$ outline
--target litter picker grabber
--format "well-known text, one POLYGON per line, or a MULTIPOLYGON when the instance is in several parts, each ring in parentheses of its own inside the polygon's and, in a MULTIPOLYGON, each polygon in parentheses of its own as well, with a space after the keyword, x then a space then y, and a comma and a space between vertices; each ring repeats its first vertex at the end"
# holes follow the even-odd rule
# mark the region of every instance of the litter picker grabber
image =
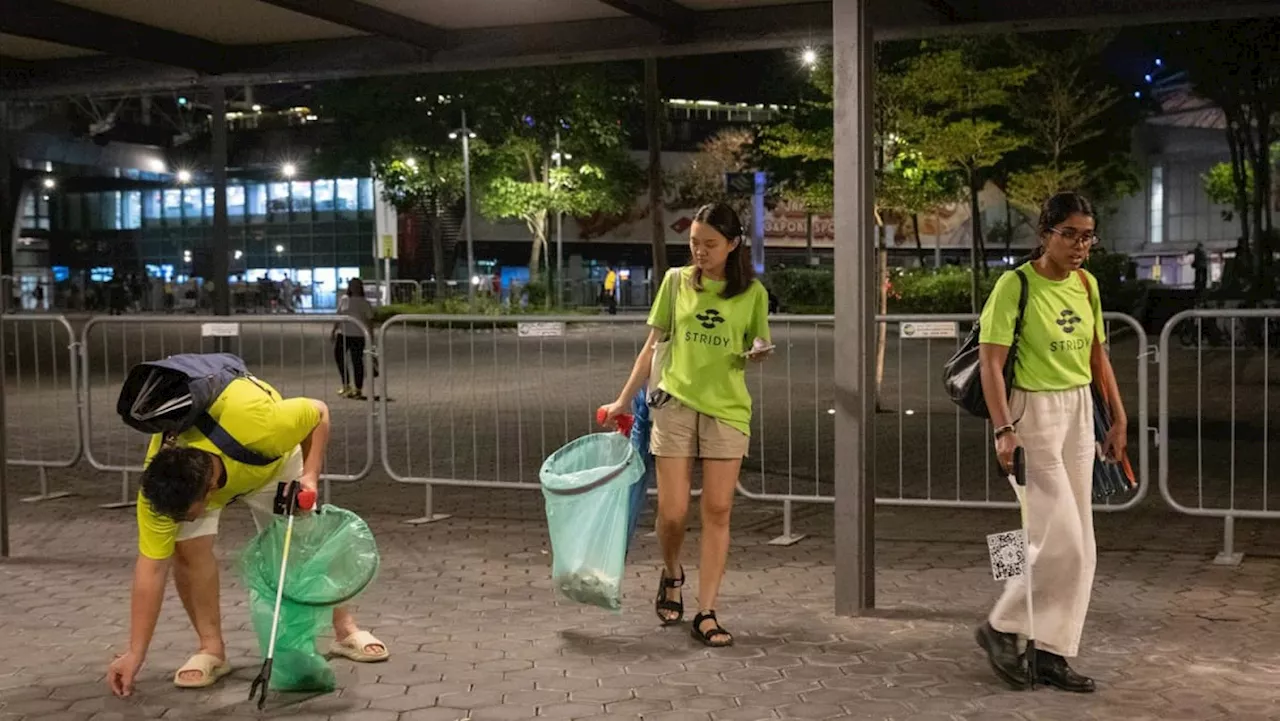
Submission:
POLYGON ((281 494, 277 494, 275 511, 286 516, 287 521, 276 593, 270 639, 267 654, 259 673, 252 683, 249 697, 251 701, 258 694, 258 709, 263 710, 272 671, 286 572, 295 516, 298 509, 310 510, 315 506, 316 496, 315 491, 303 490, 298 481, 291 481, 281 494))
POLYGON ((1013 474, 1009 475, 1008 479, 1019 501, 1022 526, 1023 562, 1022 573, 1026 590, 1026 597, 1028 621, 1028 635, 1025 654, 1028 676, 1031 690, 1035 688, 1037 676, 1037 657, 1035 643, 1035 630, 1032 585, 1032 564, 1029 555, 1028 508, 1026 468, 1024 448, 1020 447, 1015 448, 1013 460, 1013 474))

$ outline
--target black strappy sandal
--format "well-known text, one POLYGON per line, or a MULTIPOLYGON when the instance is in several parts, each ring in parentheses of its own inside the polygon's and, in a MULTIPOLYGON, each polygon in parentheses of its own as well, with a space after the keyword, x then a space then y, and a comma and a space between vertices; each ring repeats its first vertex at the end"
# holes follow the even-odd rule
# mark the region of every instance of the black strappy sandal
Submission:
POLYGON ((666 593, 668 588, 681 588, 685 581, 685 574, 682 566, 680 579, 673 579, 668 577, 664 568, 661 573, 659 587, 655 603, 655 611, 663 626, 668 626, 680 623, 683 619, 684 605, 683 607, 682 592, 680 600, 674 601, 668 599, 666 593), (663 613, 675 613, 674 617, 670 618, 663 613))
POLYGON ((691 632, 692 637, 709 647, 720 648, 732 646, 734 642, 733 636, 718 623, 715 611, 700 612, 694 617, 691 632), (712 620, 714 624, 710 631, 705 633, 701 629, 701 625, 707 620, 712 620))

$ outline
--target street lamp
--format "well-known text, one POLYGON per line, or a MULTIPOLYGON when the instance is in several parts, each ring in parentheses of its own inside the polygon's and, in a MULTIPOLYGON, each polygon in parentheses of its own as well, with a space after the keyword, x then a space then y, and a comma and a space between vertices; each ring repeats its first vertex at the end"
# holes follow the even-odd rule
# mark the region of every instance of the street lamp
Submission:
POLYGON ((412 170, 416 170, 417 166, 416 158, 410 157, 404 161, 406 166, 412 170))
POLYGON ((812 68, 816 66, 818 59, 817 51, 812 48, 805 48, 802 52, 801 58, 803 65, 809 68, 812 68))
POLYGON ((192 179, 192 175, 190 171, 185 169, 178 170, 177 177, 178 184, 185 184, 190 183, 192 179))
POLYGON ((286 178, 292 178, 296 175, 297 169, 295 164, 291 163, 284 163, 281 169, 282 175, 286 178))
MULTIPOLYGON (((460 129, 450 133, 449 138, 455 140, 461 137, 463 153, 464 187, 464 226, 465 238, 467 249, 468 279, 476 279, 474 250, 471 218, 472 214, 470 165, 469 151, 470 147, 469 141, 476 137, 467 126, 465 109, 462 113, 462 124, 460 129)), ((468 301, 473 304, 475 299, 476 283, 468 283, 468 301)))
MULTIPOLYGON (((556 303, 557 307, 564 302, 565 290, 564 279, 562 230, 563 226, 563 212, 557 212, 556 242, 556 284, 558 291, 556 303)), ((560 144, 560 133, 558 128, 555 137, 556 149, 551 155, 557 169, 561 168, 564 160, 572 160, 572 155, 561 151, 560 144)))
POLYGON ((47 177, 43 179, 43 187, 48 190, 51 190, 55 188, 57 184, 55 179, 51 177, 47 177))

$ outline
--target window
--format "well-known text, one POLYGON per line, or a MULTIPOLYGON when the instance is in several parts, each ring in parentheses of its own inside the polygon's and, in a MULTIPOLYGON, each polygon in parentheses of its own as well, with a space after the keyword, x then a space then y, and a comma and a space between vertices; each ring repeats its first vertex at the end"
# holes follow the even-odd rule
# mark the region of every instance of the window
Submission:
POLYGON ((330 212, 335 209, 334 198, 334 180, 318 180, 313 182, 314 192, 314 202, 316 211, 325 211, 330 212))
POLYGON ((266 196, 266 187, 260 184, 254 184, 246 187, 248 213, 252 216, 262 217, 266 215, 266 209, 267 205, 266 196))
POLYGON ((80 194, 66 194, 62 199, 66 213, 67 228, 78 230, 83 229, 83 196, 80 194))
POLYGON ((163 191, 163 207, 162 211, 164 219, 168 220, 175 224, 181 219, 182 197, 182 191, 177 189, 172 189, 163 191))
POLYGON ((289 184, 284 182, 271 183, 267 187, 267 207, 269 214, 274 216, 279 215, 287 215, 289 208, 289 184))
POLYGON ((232 217, 242 217, 245 213, 246 194, 244 186, 236 185, 232 185, 227 187, 227 203, 228 215, 232 217))
POLYGON ((212 186, 204 189, 204 200, 203 217, 211 219, 214 213, 216 201, 215 196, 215 190, 212 186))
POLYGON ((203 210, 203 197, 202 189, 198 188, 188 188, 182 191, 182 209, 183 217, 190 220, 197 220, 202 216, 203 210))
POLYGON ((49 217, 49 196, 39 191, 27 194, 23 203, 22 215, 20 224, 22 229, 39 229, 48 230, 50 226, 49 217))
POLYGON ((342 217, 354 218, 358 209, 358 181, 354 179, 338 179, 336 183, 335 207, 342 217))
POLYGON ((359 209, 363 211, 372 211, 374 207, 372 184, 371 178, 362 178, 358 180, 359 194, 359 209))
POLYGON ((291 208, 294 213, 304 214, 308 214, 312 211, 311 181, 292 181, 290 185, 291 208))
POLYGON ((121 229, 136 229, 141 227, 142 223, 142 193, 139 191, 125 191, 123 195, 122 211, 121 215, 122 221, 120 225, 121 229))
POLYGON ((1164 181, 1162 165, 1156 165, 1151 168, 1150 187, 1150 207, 1149 234, 1148 243, 1157 244, 1164 242, 1164 181))
POLYGON ((159 220, 162 216, 162 195, 161 191, 147 191, 142 194, 142 210, 144 220, 159 220))

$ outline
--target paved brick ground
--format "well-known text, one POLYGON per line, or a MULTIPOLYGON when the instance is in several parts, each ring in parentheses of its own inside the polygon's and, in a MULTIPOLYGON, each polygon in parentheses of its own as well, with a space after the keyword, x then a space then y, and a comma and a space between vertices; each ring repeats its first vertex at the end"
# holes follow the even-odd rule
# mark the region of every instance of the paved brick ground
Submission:
MULTIPOLYGON (((336 660, 341 690, 314 698, 273 696, 267 718, 378 721, 629 718, 716 721, 760 719, 1280 719, 1280 559, 1280 535, 1274 525, 1240 525, 1245 561, 1237 569, 1211 566, 1217 526, 1153 511, 1100 518, 1101 554, 1097 589, 1078 668, 1097 676, 1102 691, 1088 698, 1047 690, 1013 693, 995 682, 970 634, 997 591, 986 566, 982 534, 1016 524, 1014 513, 886 509, 879 514, 879 613, 862 619, 833 616, 831 515, 815 507, 797 513, 797 531, 812 534, 794 547, 767 546, 777 529, 776 508, 741 504, 721 614, 739 640, 734 649, 706 650, 688 638, 687 627, 659 629, 649 604, 657 571, 655 543, 642 538, 629 567, 625 608, 618 615, 557 600, 549 588, 547 543, 537 494, 440 491, 437 505, 456 517, 424 528, 403 525, 418 501, 416 490, 373 478, 359 486, 338 486, 334 501, 361 509, 378 533, 386 567, 360 604, 360 618, 391 645, 396 657, 385 665, 360 667, 336 660)), ((160 718, 255 718, 258 712, 244 701, 259 660, 243 597, 228 564, 223 604, 236 673, 211 692, 181 692, 170 687, 169 676, 194 648, 178 599, 170 595, 135 700, 109 698, 102 679, 106 664, 124 641, 133 535, 129 511, 99 511, 92 503, 112 498, 111 478, 82 472, 54 476, 81 496, 15 508, 14 558, 0 563, 0 622, 10 646, 0 659, 0 721, 160 718)), ((220 548, 226 557, 248 536, 249 522, 230 513, 220 548)), ((18 475, 18 492, 32 489, 32 477, 18 475)))

